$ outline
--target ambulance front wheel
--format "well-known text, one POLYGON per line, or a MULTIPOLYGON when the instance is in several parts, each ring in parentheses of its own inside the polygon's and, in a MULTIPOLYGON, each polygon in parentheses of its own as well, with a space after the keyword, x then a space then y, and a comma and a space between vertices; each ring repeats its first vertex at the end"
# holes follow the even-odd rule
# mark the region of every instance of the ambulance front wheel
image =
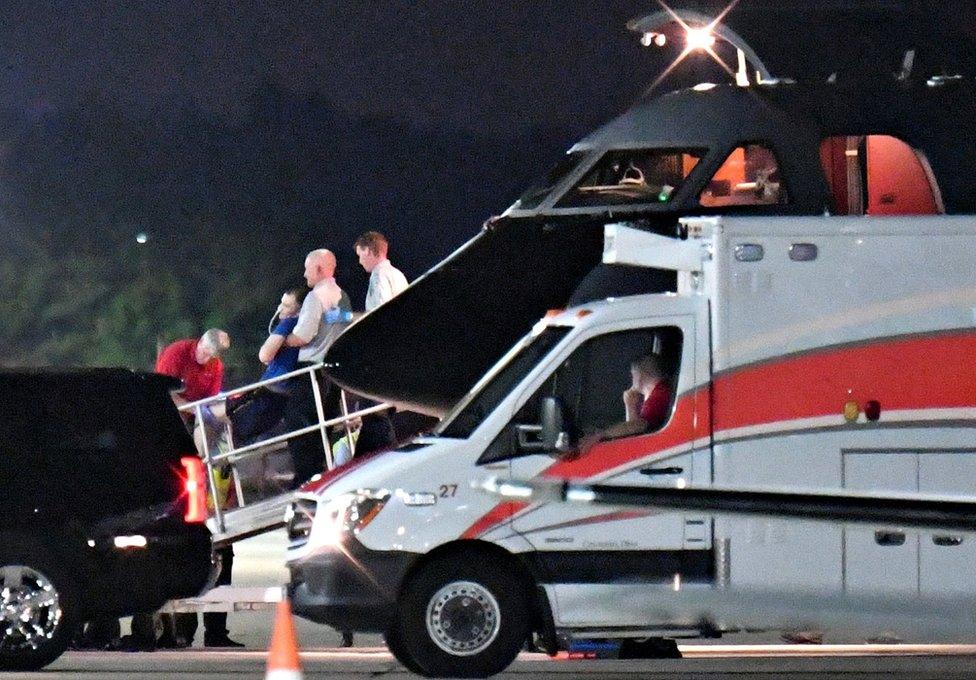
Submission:
POLYGON ((529 635, 529 615, 527 591, 521 578, 499 560, 484 556, 479 559, 446 555, 420 567, 404 586, 394 622, 387 634, 388 645, 396 658, 408 668, 429 677, 487 677, 504 670, 516 657, 529 635))

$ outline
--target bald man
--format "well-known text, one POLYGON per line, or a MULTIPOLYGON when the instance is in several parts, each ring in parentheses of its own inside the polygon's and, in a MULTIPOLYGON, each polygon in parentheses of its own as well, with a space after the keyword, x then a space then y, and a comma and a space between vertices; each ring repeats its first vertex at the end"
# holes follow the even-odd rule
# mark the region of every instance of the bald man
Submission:
POLYGON ((318 249, 309 253, 305 259, 304 276, 311 291, 306 297, 301 308, 296 326, 285 342, 290 347, 300 347, 298 362, 313 363, 320 362, 329 346, 342 329, 335 329, 336 324, 324 323, 324 314, 333 309, 351 310, 351 305, 348 297, 335 281, 336 258, 332 252, 326 249, 318 249))
MULTIPOLYGON (((311 251, 305 258, 304 277, 311 290, 303 302, 295 328, 285 341, 288 347, 299 347, 298 368, 312 366, 321 362, 330 345, 348 324, 331 320, 336 311, 351 312, 351 304, 348 296, 335 282, 336 259, 333 253, 325 248, 311 251)), ((304 436, 290 439, 289 446, 295 472, 293 485, 297 487, 324 469, 324 452, 321 435, 316 431, 304 436)), ((310 382, 306 376, 293 381, 293 388, 285 416, 288 431, 293 431, 316 423, 318 417, 310 382)), ((320 371, 318 375, 325 419, 335 418, 339 413, 339 392, 320 371)))

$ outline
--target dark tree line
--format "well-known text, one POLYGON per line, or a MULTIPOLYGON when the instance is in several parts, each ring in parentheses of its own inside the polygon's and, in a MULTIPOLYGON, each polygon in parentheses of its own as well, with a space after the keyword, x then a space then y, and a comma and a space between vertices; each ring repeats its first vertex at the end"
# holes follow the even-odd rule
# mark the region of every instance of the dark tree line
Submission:
POLYGON ((452 130, 408 128, 388 119, 362 120, 343 114, 324 97, 304 97, 267 83, 241 102, 241 113, 218 120, 185 103, 158 110, 126 110, 96 97, 68 108, 0 114, 0 340, 0 365, 117 365, 143 369, 152 366, 158 343, 194 334, 212 325, 228 328, 235 342, 229 358, 232 381, 246 381, 259 372, 255 355, 281 291, 301 283, 303 254, 314 247, 329 247, 339 255, 339 281, 360 305, 368 281, 356 262, 351 243, 362 230, 379 229, 393 241, 393 259, 413 279, 476 232, 483 218, 506 207, 522 187, 570 142, 570 135, 550 132, 521 139, 472 137, 452 130))

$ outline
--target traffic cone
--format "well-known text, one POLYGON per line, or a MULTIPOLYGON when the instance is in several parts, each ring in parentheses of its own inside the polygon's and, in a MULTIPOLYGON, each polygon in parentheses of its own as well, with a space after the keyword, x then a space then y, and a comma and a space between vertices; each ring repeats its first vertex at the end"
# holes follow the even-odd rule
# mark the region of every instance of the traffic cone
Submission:
POLYGON ((289 600, 287 598, 280 601, 277 606, 273 633, 269 649, 265 680, 301 680, 303 676, 300 665, 296 632, 292 618, 289 600))

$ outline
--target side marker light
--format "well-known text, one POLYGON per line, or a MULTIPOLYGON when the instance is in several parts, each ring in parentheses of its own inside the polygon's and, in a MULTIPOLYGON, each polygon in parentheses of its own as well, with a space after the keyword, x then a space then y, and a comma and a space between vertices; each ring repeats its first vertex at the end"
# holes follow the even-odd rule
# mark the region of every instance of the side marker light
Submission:
POLYGON ((875 422, 879 420, 881 412, 881 406, 879 401, 875 400, 871 400, 866 402, 864 409, 864 414, 868 421, 875 422))

